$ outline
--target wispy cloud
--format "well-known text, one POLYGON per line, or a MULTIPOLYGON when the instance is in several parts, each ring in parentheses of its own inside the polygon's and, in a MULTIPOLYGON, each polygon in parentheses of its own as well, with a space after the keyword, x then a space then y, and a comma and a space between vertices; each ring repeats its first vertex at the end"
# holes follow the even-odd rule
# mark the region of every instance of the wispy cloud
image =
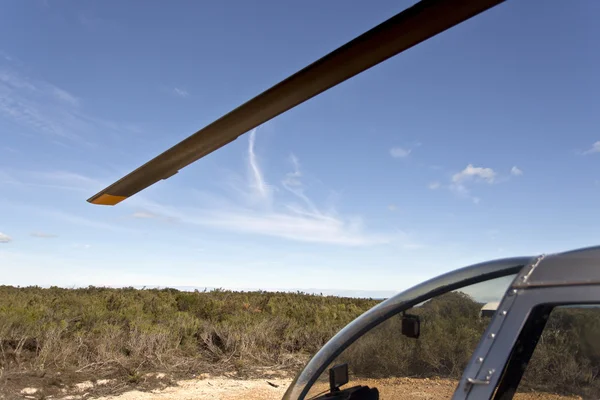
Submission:
POLYGON ((441 187, 441 183, 437 181, 436 181, 429 183, 428 188, 431 190, 436 190, 440 188, 441 187))
MULTIPOLYGON (((254 130, 249 136, 247 151, 246 179, 236 179, 236 190, 228 195, 211 194, 206 196, 197 196, 200 201, 191 206, 168 206, 151 200, 140 193, 123 203, 123 207, 131 207, 130 218, 143 219, 154 219, 165 222, 175 221, 179 223, 236 233, 273 237, 302 242, 351 246, 365 246, 389 243, 397 243, 407 248, 417 248, 407 234, 387 231, 382 233, 370 231, 361 217, 354 215, 341 215, 333 206, 321 207, 309 194, 313 187, 307 183, 299 158, 293 154, 289 156, 290 170, 282 175, 277 185, 271 185, 267 180, 255 151, 257 134, 254 130)), ((80 174, 63 171, 11 171, 13 174, 3 174, 0 178, 15 184, 49 186, 64 190, 75 190, 91 192, 107 183, 80 174)), ((133 232, 134 230, 106 220, 69 213, 59 210, 31 210, 62 222, 97 229, 133 232)))
POLYGON ((326 216, 317 208, 312 200, 305 194, 305 186, 302 181, 302 173, 300 169, 300 164, 298 158, 292 153, 289 158, 293 168, 293 171, 287 173, 281 183, 284 189, 295 196, 298 199, 303 203, 299 206, 292 204, 287 204, 287 209, 295 213, 315 216, 321 218, 326 216))
POLYGON ((591 148, 590 148, 582 153, 585 155, 599 153, 600 153, 600 141, 596 141, 596 142, 592 144, 591 148))
POLYGON ((60 189, 75 191, 85 193, 91 193, 99 187, 104 187, 106 182, 101 181, 76 173, 61 170, 39 171, 7 170, 0 170, 0 183, 21 186, 25 186, 60 189))
POLYGON ((134 230, 112 223, 101 220, 98 220, 59 210, 45 210, 39 212, 60 222, 94 229, 98 229, 112 231, 133 232, 134 230))
POLYGON ((510 171, 511 175, 516 176, 518 176, 523 175, 523 171, 516 166, 513 166, 510 171))
MULTIPOLYGON (((13 170, 8 173, 0 169, 0 184, 9 184, 27 187, 36 187, 54 189, 61 191, 73 191, 81 193, 81 201, 84 205, 84 195, 91 193, 99 187, 106 187, 106 182, 68 171, 25 171, 13 170)), ((54 219, 62 224, 76 225, 88 228, 130 233, 137 231, 119 224, 116 218, 112 221, 93 217, 92 214, 84 216, 73 212, 55 208, 47 207, 40 208, 26 202, 11 202, 9 207, 37 214, 54 219)), ((32 233, 31 236, 40 237, 51 237, 46 234, 40 233, 32 233)))
MULTIPOLYGON (((4 118, 21 127, 26 128, 32 133, 46 135, 49 139, 62 144, 66 141, 89 145, 93 143, 92 137, 100 132, 105 136, 109 132, 130 132, 129 127, 92 116, 85 112, 80 98, 67 90, 44 80, 32 77, 22 72, 26 70, 20 63, 9 57, 3 57, 0 63, 0 118, 4 118)), ((24 134, 23 129, 18 132, 24 134)))
POLYGON ((47 239, 53 238, 57 238, 58 236, 59 235, 49 233, 39 232, 34 232, 30 234, 30 236, 38 238, 47 239))
POLYGON ((184 98, 188 97, 189 96, 189 92, 187 90, 180 88, 177 87, 173 88, 173 93, 178 96, 184 98))
POLYGON ((143 211, 136 211, 138 212, 134 212, 131 216, 134 218, 141 219, 151 219, 156 218, 159 216, 157 214, 149 212, 143 211))
POLYGON ((73 106, 79 106, 80 104, 80 100, 76 97, 68 92, 60 88, 56 87, 52 87, 52 89, 56 98, 73 106))
POLYGON ((104 183, 96 179, 93 179, 85 175, 62 170, 52 170, 50 171, 37 171, 29 173, 32 177, 40 181, 53 182, 64 185, 73 189, 78 188, 84 190, 90 190, 91 188, 98 187, 104 183))
POLYGON ((15 154, 20 153, 19 151, 11 147, 7 146, 3 146, 1 147, 4 151, 15 154))
MULTIPOLYGON (((163 214, 156 212, 152 212, 145 210, 139 210, 134 212, 129 216, 132 218, 142 220, 155 220, 161 222, 173 223, 177 223, 181 222, 179 217, 175 217, 167 214, 163 214)), ((141 203, 150 204, 140 196, 135 200, 141 200, 141 203)), ((134 200, 133 203, 137 203, 134 200)), ((160 205, 158 208, 160 209, 160 205)))
POLYGON ((338 218, 320 217, 315 215, 298 213, 279 213, 275 212, 261 215, 256 215, 250 212, 227 212, 212 213, 200 223, 218 228, 235 231, 242 233, 258 234, 289 239, 306 242, 359 246, 389 243, 391 238, 380 235, 368 235, 363 233, 360 218, 353 221, 344 221, 338 218))
POLYGON ((268 202, 271 202, 272 189, 266 182, 261 169, 258 163, 255 151, 256 129, 254 129, 249 133, 248 158, 248 162, 249 170, 248 170, 251 193, 251 197, 257 197, 268 202))
POLYGON ((390 155, 395 158, 405 158, 409 156, 411 154, 412 150, 407 148, 401 147, 394 147, 390 149, 390 155))
POLYGON ((35 131, 64 138, 75 139, 79 138, 78 131, 83 121, 76 117, 73 108, 79 107, 79 101, 76 97, 65 90, 44 82, 36 81, 4 68, 0 72, 0 114, 18 124, 29 127, 35 131))
POLYGON ((9 236, 1 232, 0 233, 0 243, 8 243, 12 241, 12 238, 9 236))
POLYGON ((235 233, 277 237, 302 242, 343 245, 348 246, 364 246, 378 244, 391 243, 394 239, 398 239, 401 235, 378 234, 366 233, 361 218, 343 218, 324 215, 316 215, 307 210, 295 206, 285 207, 280 211, 264 211, 253 208, 233 207, 215 208, 187 207, 173 207, 155 203, 151 207, 153 211, 188 224, 202 226, 235 233))
POLYGON ((374 233, 367 230, 361 216, 342 216, 334 209, 322 210, 307 193, 309 188, 303 180, 304 176, 299 159, 294 154, 288 158, 292 169, 282 177, 279 186, 270 186, 255 155, 256 131, 252 131, 249 136, 247 155, 247 171, 249 178, 246 187, 237 188, 238 199, 227 198, 218 204, 213 204, 208 207, 172 207, 146 201, 143 205, 149 212, 177 219, 183 223, 197 225, 230 232, 274 237, 303 242, 349 246, 365 246, 389 243, 399 240, 408 243, 406 234, 374 233), (249 205, 245 201, 249 196, 261 201, 249 205))

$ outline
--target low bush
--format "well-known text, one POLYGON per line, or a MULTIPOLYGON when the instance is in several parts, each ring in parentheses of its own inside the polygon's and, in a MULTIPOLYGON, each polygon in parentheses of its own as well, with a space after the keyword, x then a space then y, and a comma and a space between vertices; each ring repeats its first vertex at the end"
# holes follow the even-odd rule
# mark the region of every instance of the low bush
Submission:
POLYGON ((76 289, 0 286, 0 369, 4 371, 88 369, 111 367, 125 371, 138 370, 187 370, 191 368, 224 369, 234 366, 270 366, 280 368, 294 368, 301 364, 343 326, 378 302, 374 300, 319 296, 301 293, 241 292, 218 290, 203 292, 184 292, 172 289, 114 289, 95 287, 76 289))

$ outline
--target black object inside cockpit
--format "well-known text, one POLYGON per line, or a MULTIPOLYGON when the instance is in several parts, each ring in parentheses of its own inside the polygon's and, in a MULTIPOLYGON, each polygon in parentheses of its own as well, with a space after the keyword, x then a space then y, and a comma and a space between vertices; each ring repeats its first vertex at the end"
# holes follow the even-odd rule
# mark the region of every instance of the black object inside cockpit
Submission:
POLYGON ((348 372, 348 363, 343 363, 345 364, 340 364, 333 367, 329 369, 329 374, 330 392, 332 393, 340 391, 340 387, 348 383, 349 379, 348 372))
POLYGON ((420 319, 418 315, 402 314, 402 326, 401 331, 402 335, 412 338, 418 339, 420 335, 420 319))
POLYGON ((339 388, 349 382, 348 363, 344 363, 335 366, 329 369, 330 392, 321 396, 313 398, 312 400, 379 400, 379 393, 377 388, 370 388, 367 386, 358 385, 343 390, 339 388))

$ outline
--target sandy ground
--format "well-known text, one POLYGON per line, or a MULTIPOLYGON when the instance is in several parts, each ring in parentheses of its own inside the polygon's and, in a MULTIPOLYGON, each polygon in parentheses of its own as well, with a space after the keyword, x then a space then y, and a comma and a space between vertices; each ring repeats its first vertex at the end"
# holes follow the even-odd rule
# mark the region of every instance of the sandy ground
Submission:
MULTIPOLYGON (((130 390, 115 396, 103 396, 93 395, 96 385, 110 385, 110 381, 83 382, 75 386, 78 393, 61 396, 50 396, 45 399, 68 400, 82 400, 92 398, 102 400, 195 400, 202 399, 225 400, 269 400, 281 399, 292 379, 274 378, 245 380, 223 377, 205 377, 179 381, 175 385, 149 391, 130 390)), ((360 384, 378 388, 382 399, 425 400, 430 399, 451 398, 457 384, 455 380, 436 379, 390 378, 374 380, 370 379, 352 381, 349 386, 360 384)), ((524 400, 553 400, 582 399, 579 397, 569 397, 545 393, 516 394, 515 399, 524 400)), ((28 388, 21 391, 21 398, 38 399, 35 388, 28 388)), ((308 397, 314 396, 319 392, 327 389, 327 383, 318 383, 310 392, 308 397)))
POLYGON ((177 386, 148 392, 132 391, 115 396, 100 397, 99 400, 192 400, 203 399, 226 400, 236 400, 246 399, 250 400, 267 399, 281 399, 292 379, 246 380, 242 380, 223 378, 209 378, 207 379, 198 379, 179 381, 177 386))

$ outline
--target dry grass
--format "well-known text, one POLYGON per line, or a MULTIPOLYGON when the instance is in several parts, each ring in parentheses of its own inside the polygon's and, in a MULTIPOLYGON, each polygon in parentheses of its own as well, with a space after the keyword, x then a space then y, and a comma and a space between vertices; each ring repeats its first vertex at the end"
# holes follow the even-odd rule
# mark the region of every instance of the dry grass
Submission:
POLYGON ((44 289, 36 287, 20 288, 0 286, 0 393, 13 383, 36 380, 38 376, 59 376, 56 387, 63 387, 90 376, 118 379, 128 385, 138 384, 147 372, 166 372, 175 377, 188 377, 196 374, 234 371, 241 377, 251 377, 261 373, 261 367, 284 371, 295 371, 340 328, 374 305, 377 301, 305 295, 301 293, 242 293, 217 290, 209 292, 181 292, 174 290, 151 290, 91 288, 73 290, 56 288, 44 289))

